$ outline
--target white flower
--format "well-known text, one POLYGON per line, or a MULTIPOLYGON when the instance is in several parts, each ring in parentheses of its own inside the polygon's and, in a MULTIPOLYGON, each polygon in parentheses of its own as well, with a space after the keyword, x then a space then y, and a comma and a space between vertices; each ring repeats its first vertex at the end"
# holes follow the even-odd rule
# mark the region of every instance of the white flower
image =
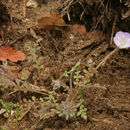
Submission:
POLYGON ((118 31, 120 32, 117 32, 114 38, 114 42, 116 45, 117 46, 120 48, 129 48, 130 46, 130 33, 126 32, 118 31))

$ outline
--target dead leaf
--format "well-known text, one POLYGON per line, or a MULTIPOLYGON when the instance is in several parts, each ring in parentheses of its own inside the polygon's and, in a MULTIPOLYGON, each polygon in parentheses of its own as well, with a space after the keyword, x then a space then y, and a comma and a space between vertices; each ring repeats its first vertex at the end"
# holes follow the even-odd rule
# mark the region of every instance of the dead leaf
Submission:
POLYGON ((88 39, 91 39, 100 40, 105 38, 105 36, 103 32, 104 31, 97 30, 93 30, 95 31, 89 32, 87 34, 88 39))
POLYGON ((21 70, 21 66, 20 65, 16 65, 12 66, 8 65, 9 70, 12 71, 17 71, 21 70))
POLYGON ((42 18, 38 20, 38 28, 48 29, 49 30, 53 29, 53 28, 58 26, 59 27, 68 26, 63 19, 59 14, 58 12, 52 12, 51 16, 49 17, 42 17, 42 18))
POLYGON ((75 35, 82 35, 86 33, 87 31, 86 32, 86 27, 84 25, 74 24, 74 25, 70 27, 70 32, 75 35))
POLYGON ((2 108, 0 110, 0 115, 1 115, 6 112, 6 110, 2 108))
POLYGON ((14 49, 8 46, 0 46, 0 61, 4 61, 8 59, 13 62, 22 61, 24 61, 26 58, 26 56, 23 52, 14 50, 14 49))
MULTIPOLYGON (((22 120, 29 111, 30 111, 31 107, 32 106, 28 106, 28 108, 26 108, 20 109, 22 110, 18 113, 20 114, 18 118, 18 121, 22 120)), ((14 121, 16 121, 15 119, 14 121)))

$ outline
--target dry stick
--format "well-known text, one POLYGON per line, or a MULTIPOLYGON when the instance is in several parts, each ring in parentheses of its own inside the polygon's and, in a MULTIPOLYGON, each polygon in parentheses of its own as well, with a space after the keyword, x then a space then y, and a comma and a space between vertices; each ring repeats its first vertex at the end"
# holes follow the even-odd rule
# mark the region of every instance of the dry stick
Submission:
POLYGON ((68 5, 62 10, 61 13, 67 10, 68 10, 69 7, 70 7, 70 5, 73 3, 74 0, 72 0, 70 1, 70 0, 66 1, 63 3, 63 6, 65 3, 66 2, 68 5), (67 2, 68 2, 68 3, 67 2))
POLYGON ((23 15, 22 13, 23 16, 23 20, 26 16, 26 4, 27 0, 23 0, 23 7, 22 11, 23 15))
POLYGON ((50 116, 50 118, 53 114, 53 116, 59 111, 55 110, 53 113, 53 111, 47 114, 42 114, 40 118, 41 119, 38 119, 36 123, 30 128, 30 130, 34 130, 35 128, 41 120, 46 119, 47 116, 50 116))
POLYGON ((110 53, 99 63, 95 69, 94 68, 93 74, 95 74, 98 69, 110 58, 113 54, 120 50, 119 48, 116 48, 110 53))
MULTIPOLYGON (((38 90, 39 87, 29 83, 29 87, 32 87, 30 88, 23 88, 15 84, 15 87, 19 90, 16 90, 8 94, 9 95, 16 93, 18 91, 27 91, 36 93, 44 95, 49 95, 49 92, 51 92, 45 89, 41 89, 41 92, 40 89, 38 90), (36 88, 37 88, 37 89, 36 90, 36 88)), ((25 82, 21 80, 22 84, 23 83, 25 82)), ((58 94, 57 93, 57 95, 58 95, 58 94)))
POLYGON ((116 23, 117 19, 117 14, 116 16, 113 23, 111 36, 110 42, 110 46, 112 44, 113 40, 113 36, 116 23))
POLYGON ((24 39, 24 37, 28 35, 27 32, 26 34, 22 36, 11 42, 8 44, 10 45, 14 44, 23 39, 24 39))
POLYGON ((73 87, 72 86, 72 74, 70 74, 70 88, 71 92, 73 87))

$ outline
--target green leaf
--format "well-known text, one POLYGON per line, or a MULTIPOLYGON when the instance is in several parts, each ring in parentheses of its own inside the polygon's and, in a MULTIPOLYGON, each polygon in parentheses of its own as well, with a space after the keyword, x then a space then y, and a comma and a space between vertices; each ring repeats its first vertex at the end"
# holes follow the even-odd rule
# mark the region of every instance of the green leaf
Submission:
POLYGON ((65 70, 64 75, 65 77, 69 77, 69 75, 67 74, 70 74, 66 71, 65 70))
POLYGON ((27 88, 28 86, 28 82, 23 82, 23 86, 27 88))
POLYGON ((40 46, 36 48, 36 51, 40 50, 42 48, 40 46))

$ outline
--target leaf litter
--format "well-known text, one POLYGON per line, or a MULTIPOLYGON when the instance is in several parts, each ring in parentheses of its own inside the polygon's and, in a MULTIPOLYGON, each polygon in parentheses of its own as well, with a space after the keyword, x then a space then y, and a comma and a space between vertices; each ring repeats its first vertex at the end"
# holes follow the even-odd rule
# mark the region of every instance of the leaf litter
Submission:
MULTIPOLYGON (((8 129, 27 129, 25 128, 40 129, 48 128, 55 129, 73 129, 77 128, 82 129, 86 128, 91 129, 100 129, 104 128, 108 129, 120 127, 127 129, 129 124, 127 120, 129 116, 123 114, 129 112, 128 108, 129 104, 128 100, 129 96, 127 89, 128 89, 128 74, 129 70, 128 57, 129 51, 127 50, 119 52, 105 63, 102 67, 91 80, 91 84, 89 84, 87 89, 84 89, 84 104, 87 109, 87 117, 93 123, 89 123, 80 118, 71 118, 69 123, 65 119, 66 117, 57 117, 57 114, 62 115, 63 113, 59 113, 63 109, 64 115, 69 113, 68 108, 76 110, 75 104, 79 101, 75 98, 78 97, 78 89, 74 81, 79 79, 84 79, 84 76, 74 77, 74 73, 68 78, 64 76, 64 72, 73 72, 72 66, 73 68, 78 63, 80 58, 83 64, 76 70, 75 75, 84 70, 82 73, 86 73, 88 77, 88 71, 92 72, 92 68, 101 63, 102 59, 108 55, 116 46, 109 44, 110 34, 109 34, 111 27, 107 27, 107 23, 103 22, 104 19, 97 19, 97 29, 90 31, 90 28, 95 25, 96 16, 102 13, 100 9, 110 4, 108 1, 107 5, 103 2, 96 0, 92 2, 86 0, 87 9, 82 10, 84 5, 81 4, 82 2, 73 3, 73 1, 65 1, 66 3, 62 4, 62 1, 49 1, 39 5, 35 9, 32 7, 25 10, 27 12, 20 12, 24 5, 19 1, 10 1, 7 6, 3 0, 3 3, 8 7, 11 17, 13 17, 13 30, 14 34, 10 35, 9 30, 4 31, 7 28, 2 28, 5 35, 3 43, 1 45, 6 47, 1 47, 1 52, 2 60, 11 60, 7 61, 1 62, 0 75, 0 79, 3 79, 3 74, 7 79, 5 84, 0 84, 5 90, 0 90, 2 94, 0 98, 4 101, 6 99, 10 107, 10 103, 15 102, 15 107, 10 111, 15 114, 10 117, 3 117, 0 120, 9 119, 4 123, 0 122, 2 126, 8 129), (83 16, 75 20, 73 16, 77 16, 76 12, 73 7, 77 8, 76 5, 80 6, 81 15, 83 16), (64 4, 66 4, 65 12, 59 12, 59 8, 63 9, 64 4), (27 18, 22 21, 22 13, 25 13, 27 18), (6 85, 8 84, 14 75, 13 84, 6 85), (18 54, 16 50, 21 50, 25 52, 25 54, 21 52, 18 54), (57 103, 61 102, 60 106, 54 106, 55 102, 57 103), (13 121, 10 120, 11 118, 16 119, 15 126, 13 121), (99 13, 97 8, 100 3, 105 6, 99 6, 99 13), (13 43, 12 37, 14 41, 20 37, 22 38, 13 43), (37 41, 35 40, 42 36, 42 40, 37 41), (17 107, 21 107, 21 111, 19 113, 17 107), (93 15, 95 9, 97 10, 97 14, 93 15), (67 97, 70 102, 64 102, 67 97), (83 65, 89 61, 91 61, 88 65, 83 65), (33 30, 33 35, 28 30, 33 30), (56 93, 51 93, 54 88, 56 93), (104 27, 108 29, 106 34, 104 27), (13 44, 9 48, 9 42, 13 44), (29 34, 24 38, 25 33, 29 34), (52 12, 47 17, 48 12, 52 12), (43 103, 42 98, 46 98, 43 103), (68 23, 69 16, 71 21, 68 23), (88 20, 86 20, 84 16, 86 16, 88 20), (98 87, 94 86, 98 83, 98 87), (51 101, 51 103, 45 101, 51 101)), ((82 105, 82 113, 85 110, 82 105)), ((111 21, 111 17, 109 17, 108 22, 111 21)), ((77 112, 80 116, 81 111, 77 112)), ((82 86, 82 80, 79 82, 82 86)), ((109 7, 113 9, 113 5, 109 7)), ((5 81, 5 79, 1 82, 5 81)), ((83 101, 81 101, 78 105, 83 101)))

